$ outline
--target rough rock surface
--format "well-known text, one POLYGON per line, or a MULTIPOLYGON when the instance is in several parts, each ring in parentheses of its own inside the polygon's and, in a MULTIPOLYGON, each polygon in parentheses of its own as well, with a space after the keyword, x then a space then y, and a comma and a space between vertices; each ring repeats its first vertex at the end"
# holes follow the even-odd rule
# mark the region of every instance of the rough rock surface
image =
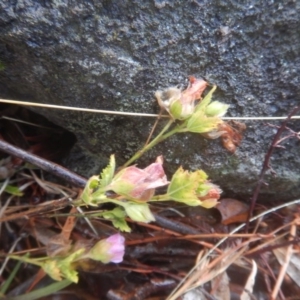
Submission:
MULTIPOLYGON (((12 98, 53 104, 104 109, 156 113, 158 109, 153 97, 155 90, 174 85, 186 86, 188 74, 202 77, 219 87, 214 99, 231 104, 228 116, 284 116, 299 102, 300 82, 299 76, 300 64, 300 6, 299 1, 267 1, 177 0, 105 0, 101 1, 85 0, 1 0, 0 5, 0 58, 6 69, 0 72, 0 88, 12 98)), ((203 168, 228 194, 247 198, 253 190, 267 149, 275 130, 261 121, 246 121, 248 128, 241 146, 235 155, 228 154, 217 141, 208 141, 194 134, 180 135, 165 142, 138 162, 142 166, 153 160, 160 153, 164 154, 166 169, 171 173, 180 165, 190 169, 203 168)), ((48 118, 75 133, 79 143, 68 163, 76 171, 86 176, 93 174, 106 164, 110 154, 115 153, 120 164, 130 157, 146 139, 154 120, 149 118, 125 117, 38 109, 48 118)), ((262 199, 285 200, 300 196, 300 141, 289 139, 285 144, 286 150, 278 149, 272 158, 271 164, 278 175, 265 178, 270 185, 263 189, 262 199)), ((292 129, 299 131, 300 120, 289 123, 292 129)))

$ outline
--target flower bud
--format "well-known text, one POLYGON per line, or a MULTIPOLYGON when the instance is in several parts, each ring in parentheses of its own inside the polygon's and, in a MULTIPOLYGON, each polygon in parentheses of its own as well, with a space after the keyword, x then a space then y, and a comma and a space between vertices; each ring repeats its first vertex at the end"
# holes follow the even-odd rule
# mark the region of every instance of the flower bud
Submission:
POLYGON ((211 208, 215 206, 216 205, 222 191, 218 186, 208 181, 204 181, 206 182, 202 183, 198 186, 197 193, 198 198, 201 202, 201 206, 207 208, 211 208))
POLYGON ((173 119, 184 120, 190 117, 194 113, 195 109, 195 101, 200 100, 203 92, 207 86, 207 82, 201 79, 197 79, 192 76, 189 78, 190 82, 186 90, 182 91, 175 87, 171 87, 163 91, 158 91, 155 93, 158 103, 163 109, 167 110, 173 119))
POLYGON ((220 117, 225 115, 229 107, 229 105, 222 103, 218 101, 214 101, 211 103, 206 107, 205 114, 210 117, 216 117, 214 116, 220 117))
POLYGON ((125 251, 125 247, 124 242, 125 242, 125 238, 119 234, 114 234, 108 238, 100 241, 95 244, 90 250, 86 256, 91 259, 105 263, 114 262, 114 263, 118 263, 122 262, 125 251))

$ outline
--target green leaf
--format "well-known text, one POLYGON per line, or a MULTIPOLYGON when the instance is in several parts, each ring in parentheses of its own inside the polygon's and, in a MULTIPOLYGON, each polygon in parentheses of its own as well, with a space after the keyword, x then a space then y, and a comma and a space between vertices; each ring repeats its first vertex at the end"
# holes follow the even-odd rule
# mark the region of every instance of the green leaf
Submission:
POLYGON ((185 203, 192 206, 196 206, 202 204, 197 197, 196 192, 200 180, 202 180, 203 175, 201 171, 191 172, 185 171, 180 167, 173 176, 170 184, 168 188, 168 192, 167 193, 172 200, 185 203))
POLYGON ((217 128, 220 123, 222 123, 221 119, 217 117, 207 117, 203 111, 200 110, 196 112, 188 119, 186 126, 189 132, 200 133, 204 133, 209 132, 217 128))
POLYGON ((114 154, 110 156, 110 161, 108 166, 104 169, 102 171, 100 175, 100 188, 104 188, 111 183, 112 180, 114 176, 116 165, 114 154))
POLYGON ((215 84, 213 87, 204 98, 203 100, 199 102, 197 106, 195 108, 195 112, 200 110, 204 112, 206 108, 211 101, 213 93, 214 93, 217 87, 215 84))
POLYGON ((125 219, 126 215, 126 214, 123 208, 119 207, 116 207, 116 208, 110 211, 103 212, 102 215, 104 218, 109 220, 112 221, 114 227, 124 232, 131 232, 131 228, 128 225, 125 219))
POLYGON ((152 221, 155 221, 155 219, 149 208, 149 206, 145 203, 139 203, 129 202, 122 206, 124 207, 127 214, 133 221, 140 222, 148 223, 152 221))
POLYGON ((5 192, 6 192, 12 195, 17 196, 23 196, 23 192, 19 190, 19 188, 15 186, 7 185, 5 188, 5 192))
POLYGON ((167 194, 171 200, 184 203, 191 206, 195 206, 202 205, 198 197, 198 193, 204 192, 201 185, 207 180, 207 176, 205 172, 201 170, 199 170, 192 172, 185 171, 180 167, 173 176, 170 184, 168 190, 167 194))
POLYGON ((92 195, 94 191, 94 190, 99 184, 99 177, 97 176, 92 176, 87 182, 87 183, 81 195, 81 199, 84 200, 82 201, 88 205, 95 206, 97 206, 97 203, 94 202, 93 199, 92 195))
POLYGON ((49 295, 52 295, 59 291, 73 283, 72 282, 66 279, 59 282, 52 283, 48 285, 47 286, 33 291, 25 294, 13 297, 9 297, 10 300, 32 300, 41 299, 49 295))
POLYGON ((131 228, 128 225, 124 217, 124 219, 119 219, 115 218, 117 219, 112 219, 112 222, 113 226, 123 232, 131 232, 131 228))
POLYGON ((85 251, 85 249, 80 249, 63 259, 59 259, 57 263, 63 277, 70 280, 71 281, 77 283, 79 279, 78 277, 78 273, 74 268, 72 265, 72 263, 82 255, 85 251))
POLYGON ((46 274, 47 274, 53 279, 57 281, 61 281, 62 279, 62 274, 57 261, 53 259, 49 260, 48 260, 43 263, 42 268, 46 274))
MULTIPOLYGON (((1 296, 4 295, 13 281, 15 279, 16 275, 20 268, 22 263, 21 259, 20 261, 17 262, 17 263, 13 269, 10 273, 8 277, 1 286, 0 289, 0 298, 1 300, 1 296)), ((29 253, 28 253, 24 256, 29 257, 29 253)))

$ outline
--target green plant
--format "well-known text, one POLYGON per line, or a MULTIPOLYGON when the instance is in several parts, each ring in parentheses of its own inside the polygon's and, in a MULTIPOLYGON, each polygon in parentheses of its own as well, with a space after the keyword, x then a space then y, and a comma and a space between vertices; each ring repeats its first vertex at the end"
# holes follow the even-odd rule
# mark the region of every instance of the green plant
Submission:
MULTIPOLYGON (((73 203, 77 206, 85 206, 98 207, 105 203, 111 203, 115 205, 113 209, 94 214, 112 221, 113 225, 118 229, 125 232, 131 231, 125 218, 128 217, 137 222, 147 222, 156 221, 149 205, 154 202, 173 201, 192 206, 201 206, 208 208, 215 206, 220 196, 221 190, 218 186, 210 182, 206 173, 202 169, 191 172, 180 167, 169 181, 163 169, 163 156, 157 157, 155 162, 143 169, 131 164, 147 151, 174 134, 189 132, 200 134, 205 138, 223 138, 227 144, 233 144, 235 148, 241 140, 237 138, 239 132, 221 119, 226 112, 229 106, 217 101, 212 101, 212 96, 217 86, 213 86, 203 99, 201 97, 208 84, 204 81, 191 77, 189 87, 183 91, 175 87, 156 92, 158 104, 169 113, 169 119, 160 133, 134 155, 122 167, 117 170, 115 156, 111 155, 109 165, 98 175, 92 176, 88 181, 80 197, 73 203), (167 188, 165 193, 156 195, 156 189, 163 186, 167 188)), ((78 282, 78 275, 75 268, 86 258, 100 261, 104 263, 111 262, 117 263, 122 261, 124 253, 124 238, 118 233, 105 240, 98 241, 91 249, 82 244, 78 245, 72 244, 65 252, 58 255, 39 258, 21 257, 10 254, 10 258, 37 265, 55 280, 60 281, 64 279, 74 282, 78 282)))

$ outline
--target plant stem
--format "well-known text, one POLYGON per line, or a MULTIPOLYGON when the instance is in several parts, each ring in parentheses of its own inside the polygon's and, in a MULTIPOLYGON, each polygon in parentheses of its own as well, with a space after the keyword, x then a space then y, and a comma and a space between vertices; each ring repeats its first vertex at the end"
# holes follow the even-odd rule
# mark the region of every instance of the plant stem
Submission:
POLYGON ((169 120, 169 121, 159 134, 147 145, 133 155, 122 167, 123 168, 128 166, 134 162, 136 160, 142 156, 145 152, 149 150, 155 146, 160 142, 171 136, 176 133, 180 132, 186 125, 185 123, 178 125, 173 129, 167 133, 165 134, 164 134, 169 128, 172 125, 173 121, 174 120, 169 120))
POLYGON ((22 257, 14 255, 9 255, 8 254, 9 258, 20 261, 24 263, 27 263, 39 266, 40 268, 42 265, 42 263, 37 262, 37 260, 30 258, 22 256, 22 257))
POLYGON ((152 140, 149 144, 145 146, 140 150, 133 155, 122 167, 123 168, 127 167, 128 166, 134 162, 136 160, 141 157, 144 153, 152 148, 161 141, 161 138, 163 135, 169 128, 172 125, 173 121, 174 120, 169 120, 165 127, 162 130, 157 136, 157 137, 152 140))
POLYGON ((147 202, 165 201, 171 201, 170 195, 169 194, 166 194, 162 195, 158 195, 151 198, 152 199, 147 202))

